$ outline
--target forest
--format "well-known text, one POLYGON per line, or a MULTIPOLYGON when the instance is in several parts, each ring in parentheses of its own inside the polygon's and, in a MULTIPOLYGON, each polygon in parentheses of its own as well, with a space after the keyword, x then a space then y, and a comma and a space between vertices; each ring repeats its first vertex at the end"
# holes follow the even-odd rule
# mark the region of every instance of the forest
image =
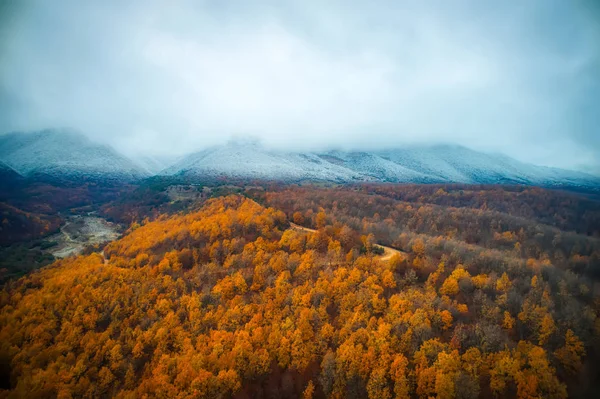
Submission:
POLYGON ((25 178, 20 176, 8 175, 0 170, 0 286, 8 279, 23 275, 30 271, 51 263, 55 257, 46 250, 56 243, 49 239, 51 235, 57 233, 62 225, 64 226, 69 216, 101 211, 102 206, 119 202, 121 197, 130 197, 137 187, 132 185, 105 181, 72 181, 42 178, 25 178))
POLYGON ((150 200, 139 189, 106 204, 102 211, 130 225, 122 238, 80 256, 65 258, 5 284, 0 294, 0 398, 111 398, 458 398, 598 398, 600 335, 600 202, 591 196, 538 188, 500 186, 371 184, 341 187, 270 185, 214 190, 212 197, 193 204, 168 203, 157 190, 150 200), (390 256, 382 255, 382 246, 397 250, 390 256))

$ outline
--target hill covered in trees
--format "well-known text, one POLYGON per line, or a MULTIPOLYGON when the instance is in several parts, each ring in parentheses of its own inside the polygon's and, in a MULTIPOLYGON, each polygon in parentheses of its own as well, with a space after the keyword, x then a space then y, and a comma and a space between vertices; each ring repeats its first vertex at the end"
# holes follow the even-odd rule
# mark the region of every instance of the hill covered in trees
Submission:
POLYGON ((157 397, 422 398, 472 398, 483 397, 558 398, 594 395, 600 332, 598 289, 600 246, 597 223, 600 206, 592 199, 547 190, 464 186, 458 187, 376 185, 351 188, 275 187, 245 191, 253 200, 237 194, 208 200, 201 208, 131 224, 129 232, 97 253, 64 259, 6 285, 0 297, 0 397, 157 397), (387 259, 378 255, 378 243, 403 251, 387 259), (317 230, 313 232, 290 227, 292 223, 317 230))

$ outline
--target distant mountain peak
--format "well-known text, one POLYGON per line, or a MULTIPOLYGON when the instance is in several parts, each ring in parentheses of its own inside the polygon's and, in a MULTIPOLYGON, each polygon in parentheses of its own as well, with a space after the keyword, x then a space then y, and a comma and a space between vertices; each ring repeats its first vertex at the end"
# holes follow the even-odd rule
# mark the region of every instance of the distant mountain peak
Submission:
POLYGON ((144 177, 149 175, 130 160, 107 145, 96 143, 82 134, 70 129, 47 129, 42 131, 30 132, 14 132, 0 135, 0 160, 24 176, 37 175, 85 177, 90 178, 104 178, 124 180, 131 180, 144 177))

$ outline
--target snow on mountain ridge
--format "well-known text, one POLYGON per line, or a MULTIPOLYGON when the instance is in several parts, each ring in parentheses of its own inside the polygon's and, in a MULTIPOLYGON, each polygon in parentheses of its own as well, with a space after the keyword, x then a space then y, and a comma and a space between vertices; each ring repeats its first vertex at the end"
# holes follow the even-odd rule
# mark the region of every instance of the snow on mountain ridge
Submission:
POLYGON ((363 178, 361 175, 334 164, 324 161, 315 154, 307 153, 289 153, 267 150, 257 145, 241 145, 236 143, 223 146, 213 147, 190 155, 161 173, 167 175, 182 174, 188 176, 231 177, 282 180, 294 180, 311 179, 335 181, 350 181, 363 178))
POLYGON ((391 181, 418 182, 440 182, 435 177, 409 168, 373 153, 361 152, 356 152, 346 153, 339 151, 331 151, 320 156, 326 159, 336 160, 338 164, 342 165, 352 170, 367 176, 370 176, 376 180, 391 181))
POLYGON ((380 151, 364 152, 331 151, 318 153, 306 152, 288 152, 267 150, 255 142, 247 144, 235 142, 214 147, 189 155, 161 173, 165 175, 181 175, 191 177, 227 177, 292 181, 313 180, 344 182, 371 181, 423 183, 471 183, 495 184, 500 183, 542 185, 600 186, 600 179, 583 173, 543 167, 523 163, 503 155, 478 152, 465 147, 449 145, 415 146, 380 151))
POLYGON ((33 133, 11 133, 0 135, 0 161, 24 176, 39 174, 56 176, 105 178, 125 180, 133 180, 153 175, 177 175, 197 179, 223 177, 249 179, 276 180, 292 182, 303 181, 325 181, 343 183, 367 181, 414 183, 524 184, 546 186, 572 186, 600 188, 600 178, 584 173, 527 164, 500 154, 489 154, 454 145, 412 146, 367 152, 363 151, 289 152, 264 148, 257 140, 234 140, 225 145, 212 147, 181 158, 175 162, 167 157, 138 155, 130 159, 120 154, 110 147, 98 144, 75 132, 56 130, 47 130, 33 133))
POLYGON ((19 173, 25 176, 40 174, 55 176, 65 175, 125 179, 130 180, 144 177, 148 175, 130 160, 110 147, 95 143, 84 136, 75 132, 66 130, 45 130, 40 132, 24 133, 7 133, 0 136, 0 159, 19 173))

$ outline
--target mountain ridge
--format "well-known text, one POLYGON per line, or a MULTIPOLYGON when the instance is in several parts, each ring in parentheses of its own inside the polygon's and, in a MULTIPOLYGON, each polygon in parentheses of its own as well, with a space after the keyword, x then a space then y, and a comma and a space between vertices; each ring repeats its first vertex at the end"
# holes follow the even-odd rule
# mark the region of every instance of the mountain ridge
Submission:
POLYGON ((455 145, 412 146, 378 151, 344 151, 340 150, 301 152, 290 152, 266 149, 258 144, 244 145, 231 143, 224 145, 216 146, 190 154, 159 173, 159 175, 186 177, 192 179, 205 177, 212 178, 231 178, 294 181, 313 180, 345 183, 358 182, 422 183, 512 184, 552 186, 571 186, 600 187, 600 178, 586 173, 523 163, 502 154, 490 154, 455 145))
POLYGON ((27 177, 43 175, 53 177, 74 177, 125 180, 134 180, 150 176, 146 171, 131 160, 109 146, 93 142, 84 135, 71 130, 46 129, 41 131, 23 133, 19 132, 4 133, 0 135, 0 160, 23 176, 27 177))
POLYGON ((0 162, 18 174, 27 178, 43 175, 58 178, 84 178, 132 181, 154 176, 170 176, 196 180, 227 178, 247 180, 267 180, 289 182, 316 181, 339 183, 381 182, 404 183, 524 184, 551 187, 580 187, 600 189, 600 177, 581 172, 524 163, 502 154, 480 152, 456 144, 415 145, 368 151, 327 150, 321 151, 285 151, 266 148, 256 141, 243 140, 211 147, 180 157, 138 155, 129 158, 109 146, 96 143, 76 131, 49 129, 38 132, 0 134, 0 162))

